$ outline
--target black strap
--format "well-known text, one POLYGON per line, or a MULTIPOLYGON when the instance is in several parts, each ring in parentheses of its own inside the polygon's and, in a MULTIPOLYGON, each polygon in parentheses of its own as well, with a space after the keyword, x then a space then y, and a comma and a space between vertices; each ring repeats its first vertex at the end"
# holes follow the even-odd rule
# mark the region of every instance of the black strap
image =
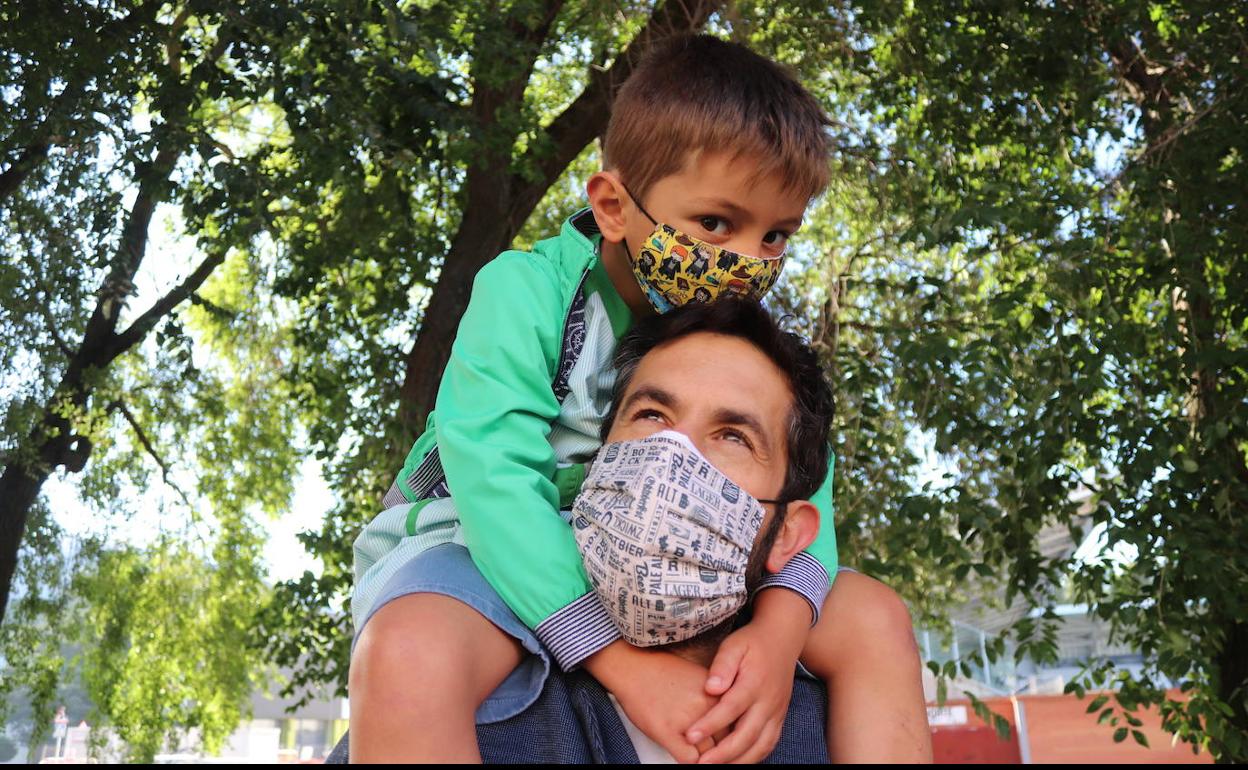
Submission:
MULTIPOLYGON (((570 375, 583 350, 586 337, 586 309, 585 284, 589 274, 586 269, 576 291, 563 328, 560 356, 552 389, 561 406, 570 391, 570 375)), ((405 503, 409 499, 420 500, 434 498, 450 497, 450 493, 436 444, 408 478, 406 484, 410 494, 405 495, 396 481, 383 499, 383 508, 405 503)), ((593 214, 589 210, 572 221, 583 233, 582 225, 586 219, 585 214, 593 214)), ((596 221, 589 215, 588 221, 597 233, 596 221)))

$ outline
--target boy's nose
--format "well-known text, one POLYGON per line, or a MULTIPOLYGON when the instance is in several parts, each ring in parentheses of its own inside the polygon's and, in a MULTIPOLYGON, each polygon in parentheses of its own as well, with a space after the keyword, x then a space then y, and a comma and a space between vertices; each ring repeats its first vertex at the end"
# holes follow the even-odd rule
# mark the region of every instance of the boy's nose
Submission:
POLYGON ((756 232, 744 233, 724 244, 724 248, 745 256, 767 259, 777 258, 777 255, 769 254, 765 243, 767 232, 757 233, 756 232))

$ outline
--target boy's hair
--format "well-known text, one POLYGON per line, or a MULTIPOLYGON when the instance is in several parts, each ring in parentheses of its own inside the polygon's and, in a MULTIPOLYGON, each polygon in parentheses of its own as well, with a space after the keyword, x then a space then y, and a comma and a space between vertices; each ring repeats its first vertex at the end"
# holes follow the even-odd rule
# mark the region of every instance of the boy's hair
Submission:
POLYGON ((786 446, 787 464, 785 480, 778 498, 784 501, 807 500, 818 490, 826 477, 829 460, 829 431, 834 412, 834 398, 815 353, 798 335, 782 330, 765 308, 754 299, 728 296, 707 304, 691 303, 640 321, 621 342, 616 352, 614 363, 617 373, 611 406, 602 426, 602 441, 606 439, 625 393, 643 357, 658 346, 698 332, 707 332, 737 337, 751 343, 768 357, 787 377, 794 401, 789 415, 786 446))
POLYGON ((614 102, 604 142, 604 167, 618 170, 624 183, 636 194, 643 197, 653 183, 682 169, 691 153, 701 150, 727 150, 737 156, 750 151, 762 159, 757 178, 779 173, 785 187, 813 198, 826 188, 829 176, 830 138, 826 130, 830 122, 818 103, 782 66, 759 55, 745 47, 707 35, 682 35, 656 45, 622 86, 614 102))

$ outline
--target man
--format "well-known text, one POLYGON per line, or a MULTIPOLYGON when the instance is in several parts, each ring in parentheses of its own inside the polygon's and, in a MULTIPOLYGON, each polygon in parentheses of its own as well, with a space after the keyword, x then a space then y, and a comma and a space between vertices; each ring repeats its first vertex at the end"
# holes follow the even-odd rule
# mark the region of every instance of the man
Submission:
MULTIPOLYGON (((573 514, 587 569, 623 635, 636 645, 681 639, 672 649, 687 661, 692 675, 680 682, 647 682, 631 676, 627 660, 611 670, 593 669, 594 679, 582 672, 548 677, 536 703, 517 717, 477 729, 485 761, 636 761, 657 748, 644 737, 655 727, 615 709, 605 691, 645 690, 648 697, 684 707, 696 718, 717 704, 700 686, 722 638, 732 629, 731 617, 765 570, 774 574, 813 540, 820 524, 818 510, 807 499, 823 483, 833 399, 812 351, 793 335, 782 332, 756 302, 731 300, 684 309, 640 323, 616 352, 618 375, 601 459, 590 471, 573 514), (702 582, 729 587, 705 598, 701 619, 690 604, 661 600, 664 595, 686 597, 696 586, 662 587, 679 545, 663 541, 663 560, 643 551, 646 543, 610 539, 621 529, 605 511, 627 515, 635 503, 614 497, 633 481, 610 468, 619 447, 650 447, 668 443, 670 479, 676 479, 675 467, 726 477, 720 485, 744 492, 741 505, 724 507, 704 495, 695 514, 687 505, 681 523, 687 543, 712 537, 750 521, 748 565, 702 555, 697 563, 714 565, 702 582), (658 594, 643 594, 652 583, 658 594)), ((794 685, 786 719, 751 726, 753 738, 765 731, 780 737, 771 761, 827 761, 821 687, 807 678, 794 685)), ((931 757, 924 716, 917 651, 908 638, 888 675, 900 697, 880 718, 894 721, 893 735, 917 758, 931 757)), ((662 525, 653 514, 672 515, 679 505, 656 505, 642 501, 634 531, 662 525)), ((748 711, 737 722, 737 733, 755 716, 748 711)), ((883 603, 899 601, 881 585, 883 603)), ((843 575, 841 579, 868 580, 859 575, 843 575)), ((703 752, 714 746, 708 737, 703 752)))

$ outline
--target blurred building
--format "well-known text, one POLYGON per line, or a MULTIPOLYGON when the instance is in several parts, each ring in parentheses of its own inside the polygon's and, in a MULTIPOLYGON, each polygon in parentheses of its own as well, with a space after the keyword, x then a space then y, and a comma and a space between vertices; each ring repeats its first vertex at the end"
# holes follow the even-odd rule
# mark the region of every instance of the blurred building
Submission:
MULTIPOLYGON (((925 694, 936 762, 961 763, 1211 763, 1209 754, 1194 755, 1189 745, 1172 742, 1172 736, 1162 730, 1157 711, 1140 711, 1134 715, 1144 723, 1138 729, 1146 738, 1149 748, 1139 745, 1130 734, 1123 742, 1113 742, 1114 727, 1098 723, 1099 709, 1088 714, 1088 705, 1099 693, 1088 692, 1082 699, 1063 690, 1089 660, 1111 660, 1120 670, 1140 670, 1143 658, 1137 651, 1109 643, 1109 625, 1089 614, 1086 605, 1058 605, 1057 663, 1041 664, 1028 660, 1016 663, 1011 649, 1002 661, 991 662, 987 653, 988 642, 1020 620, 1030 611, 1017 603, 1005 610, 993 607, 1002 602, 972 602, 952 613, 952 635, 920 629, 916 636, 924 660, 970 662, 971 676, 961 676, 947 685, 947 701, 938 707, 934 676, 925 671, 925 694), (1004 740, 976 714, 965 692, 969 692, 1010 723, 1010 735, 1004 740)), ((1076 551, 1066 527, 1048 527, 1040 533, 1040 552, 1048 558, 1063 557, 1076 551)), ((1170 690, 1170 698, 1181 699, 1178 688, 1170 690)))

